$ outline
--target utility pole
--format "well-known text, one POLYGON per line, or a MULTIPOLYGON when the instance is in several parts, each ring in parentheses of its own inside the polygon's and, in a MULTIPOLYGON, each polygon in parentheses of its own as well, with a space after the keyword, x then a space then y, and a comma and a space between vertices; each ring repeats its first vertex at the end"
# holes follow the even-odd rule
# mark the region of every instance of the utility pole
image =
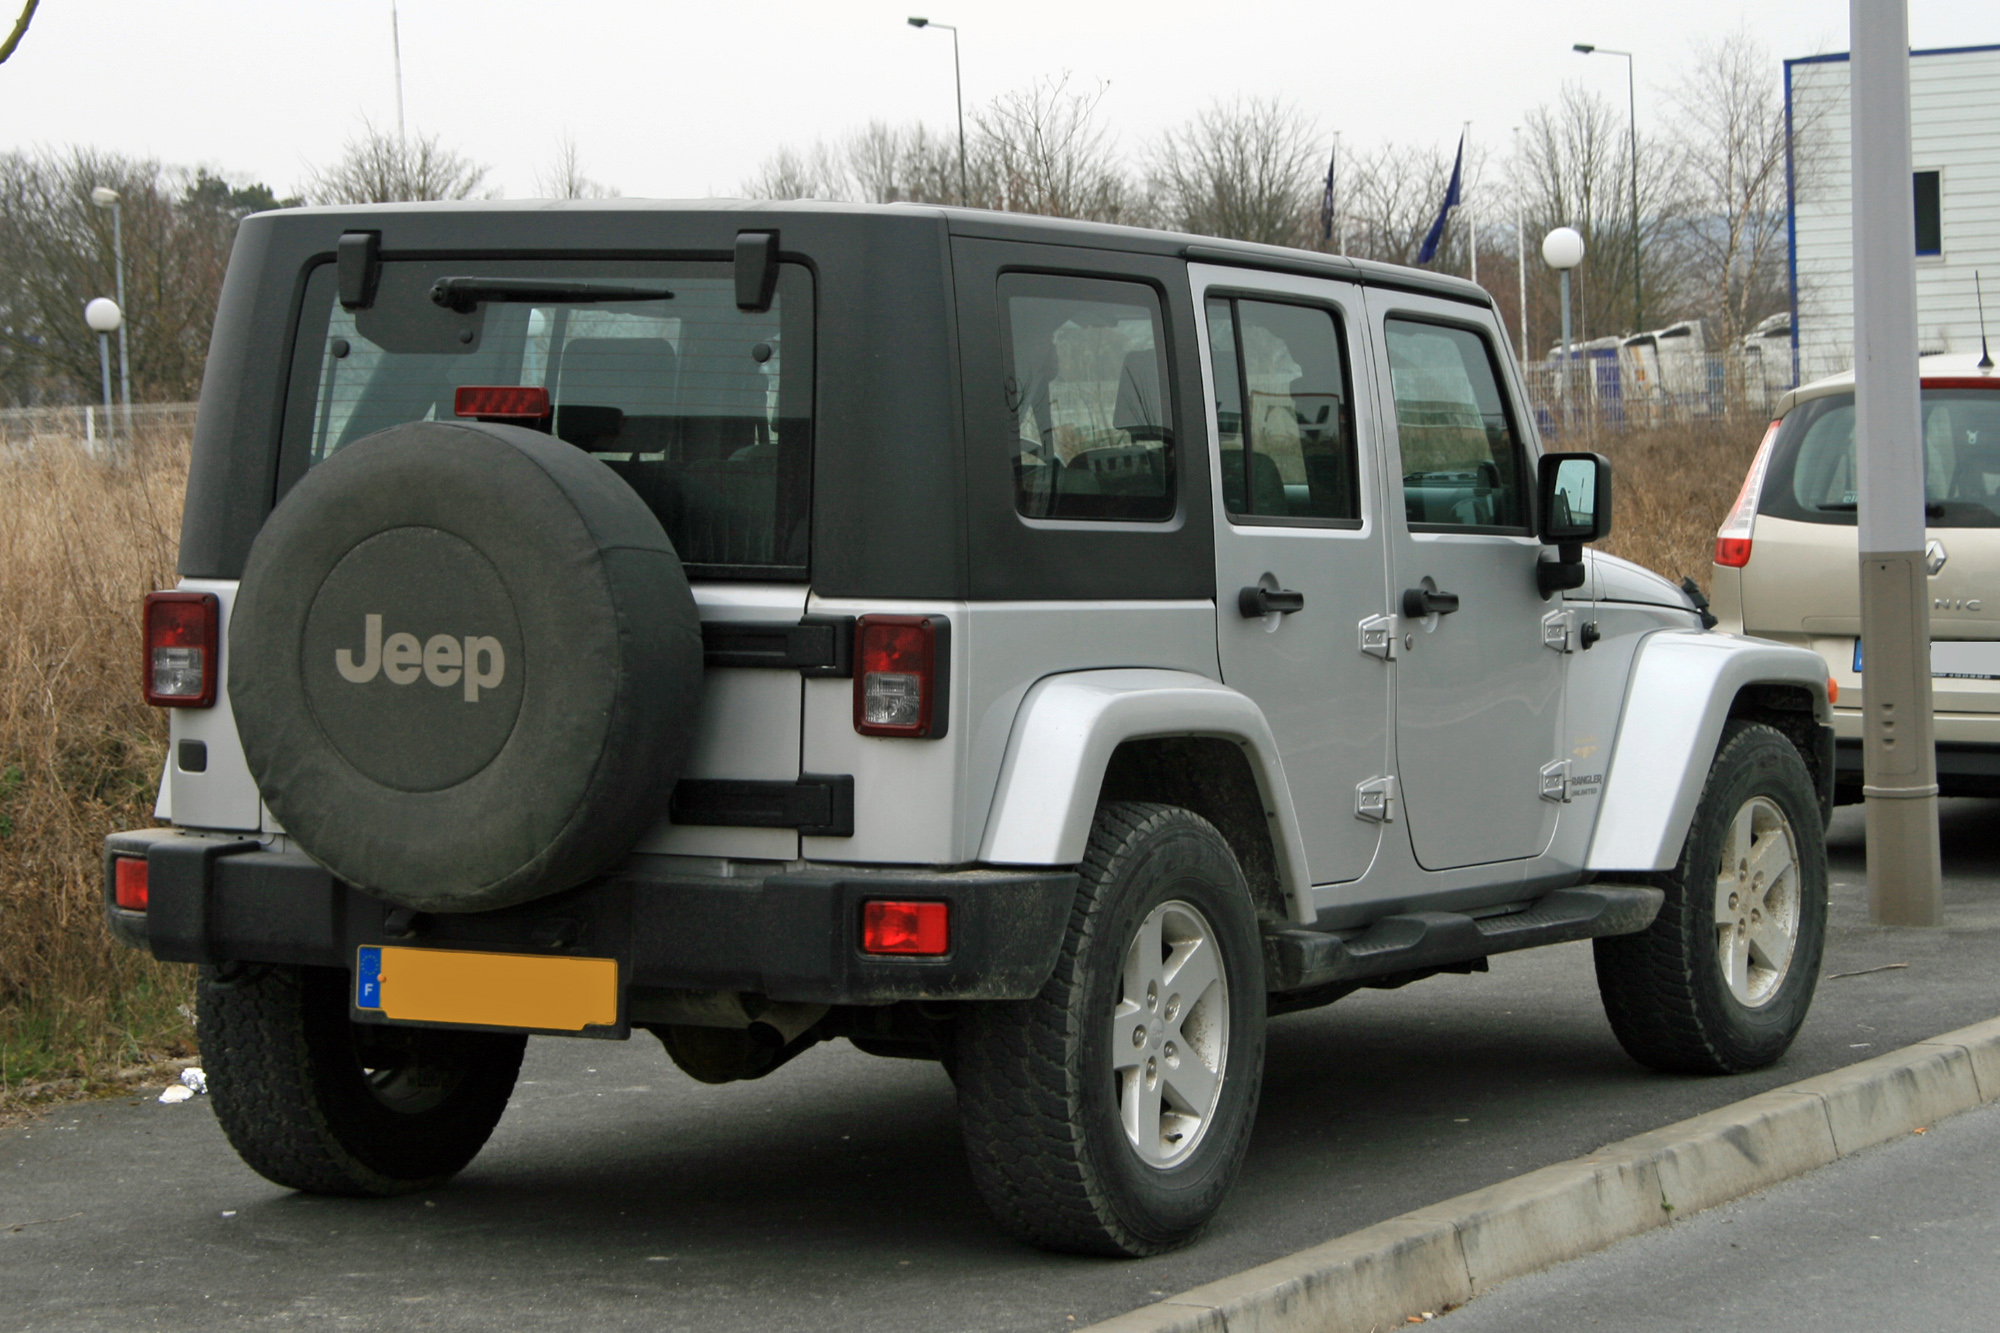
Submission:
POLYGON ((1863 692, 1864 794, 1870 916, 1877 924, 1934 927, 1943 924, 1926 564, 1925 466, 1919 384, 1906 0, 1850 0, 1852 168, 1859 560, 1864 676, 1863 692))

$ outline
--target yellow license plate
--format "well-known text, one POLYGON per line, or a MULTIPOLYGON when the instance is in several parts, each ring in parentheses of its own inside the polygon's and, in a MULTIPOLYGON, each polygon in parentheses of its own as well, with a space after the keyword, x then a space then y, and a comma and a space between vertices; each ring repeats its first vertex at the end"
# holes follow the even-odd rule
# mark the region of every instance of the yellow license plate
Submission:
POLYGON ((363 945, 357 952, 355 1007, 377 1011, 389 1019, 573 1032, 591 1026, 614 1026, 618 1016, 618 963, 612 958, 540 956, 363 945))

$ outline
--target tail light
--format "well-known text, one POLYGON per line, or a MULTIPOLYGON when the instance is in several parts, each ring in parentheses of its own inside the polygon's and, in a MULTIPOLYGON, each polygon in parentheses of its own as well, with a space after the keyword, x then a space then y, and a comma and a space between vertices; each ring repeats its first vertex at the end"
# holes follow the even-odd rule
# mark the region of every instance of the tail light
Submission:
POLYGON ((145 651, 144 697, 150 705, 192 708, 212 707, 216 699, 219 604, 213 593, 171 591, 148 594, 144 607, 145 651))
POLYGON ((147 859, 135 856, 116 856, 113 863, 113 889, 115 905, 122 910, 142 912, 147 910, 149 898, 149 876, 147 859))
POLYGON ((860 734, 914 738, 936 738, 945 734, 947 722, 945 695, 949 624, 943 617, 873 615, 860 617, 856 629, 854 703, 854 726, 860 734))
POLYGON ((1725 567, 1741 568, 1747 565, 1751 555, 1753 527, 1774 442, 1782 422, 1774 419, 1770 424, 1748 471, 1735 503, 1718 531, 1713 562, 1725 567))
POLYGON ((551 404, 547 388, 538 386, 462 386, 455 389, 454 410, 458 417, 498 423, 539 423, 550 416, 551 404))
POLYGON ((874 900, 863 903, 862 949, 866 953, 937 956, 949 952, 949 904, 939 901, 915 902, 874 900))

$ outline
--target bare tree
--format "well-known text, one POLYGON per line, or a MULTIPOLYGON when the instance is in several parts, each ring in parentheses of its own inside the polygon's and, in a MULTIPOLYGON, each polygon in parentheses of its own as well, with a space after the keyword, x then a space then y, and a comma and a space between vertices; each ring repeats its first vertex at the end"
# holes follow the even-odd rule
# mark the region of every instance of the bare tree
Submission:
POLYGON ((1213 103, 1184 125, 1165 134, 1151 153, 1150 183, 1158 215, 1166 225, 1185 231, 1276 245, 1310 244, 1315 223, 1320 146, 1314 124, 1299 108, 1287 102, 1254 98, 1213 103))
POLYGON ((844 151, 846 169, 859 198, 872 202, 907 202, 954 204, 961 202, 956 143, 916 122, 899 129, 874 120, 847 140, 844 151))
POLYGON ((1067 73, 997 97, 971 117, 976 131, 978 172, 974 192, 977 202, 1004 211, 1111 222, 1136 221, 1142 208, 1099 115, 1104 86, 1087 93, 1071 90, 1067 73))
MULTIPOLYGON (((1677 247, 1684 230, 1685 202, 1676 153, 1670 146, 1642 137, 1639 142, 1639 206, 1636 220, 1632 214, 1630 134, 1624 121, 1600 95, 1569 83, 1555 104, 1536 107, 1524 117, 1521 153, 1513 174, 1531 251, 1553 226, 1572 226, 1584 237, 1587 257, 1574 274, 1572 299, 1573 329, 1579 342, 1610 333, 1636 332, 1633 276, 1635 224, 1643 273, 1646 321, 1657 326, 1685 308, 1685 292, 1677 247)), ((1531 300, 1530 318, 1535 327, 1551 328, 1560 320, 1552 283, 1539 283, 1541 300, 1531 300)))
POLYGON ((27 31, 41 0, 26 0, 25 6, 5 41, 0 43, 0 64, 13 55, 27 31))
POLYGON ((813 199, 844 202, 852 197, 848 169, 840 154, 821 140, 802 150, 784 144, 763 162, 756 174, 742 183, 738 191, 747 199, 768 200, 813 199))
POLYGON ((474 196, 485 183, 488 168, 443 145, 437 135, 416 135, 406 139, 380 131, 364 120, 362 135, 348 141, 341 159, 325 169, 314 169, 306 187, 308 199, 317 204, 353 204, 464 199, 474 196))
MULTIPOLYGON (((1413 264, 1447 190, 1454 156, 1440 147, 1387 144, 1373 151, 1351 155, 1341 174, 1336 205, 1341 211, 1341 227, 1348 255, 1398 264, 1413 264)), ((1432 265, 1442 271, 1463 271, 1466 267, 1466 228, 1455 218, 1432 265)), ((1465 179, 1477 181, 1483 158, 1476 150, 1467 164, 1465 179)))
POLYGON ((210 329, 237 222, 248 212, 287 204, 262 185, 236 186, 215 175, 165 170, 155 162, 76 148, 65 152, 0 154, 0 396, 13 403, 92 400, 99 394, 98 348, 81 315, 86 301, 116 291, 111 215, 91 204, 91 189, 105 185, 120 193, 126 257, 126 314, 134 396, 143 400, 187 400, 198 393, 210 329))
POLYGON ((1694 47, 1694 63, 1671 98, 1683 128, 1682 160, 1691 195, 1688 219, 1682 237, 1705 312, 1716 321, 1725 345, 1732 345, 1762 318, 1784 307, 1789 299, 1783 263, 1786 217, 1786 119, 1782 97, 1766 52, 1744 31, 1694 47))
POLYGON ((566 132, 559 142, 556 155, 547 173, 536 173, 537 197, 555 199, 593 199, 618 197, 620 192, 589 177, 584 170, 579 150, 573 135, 566 132))

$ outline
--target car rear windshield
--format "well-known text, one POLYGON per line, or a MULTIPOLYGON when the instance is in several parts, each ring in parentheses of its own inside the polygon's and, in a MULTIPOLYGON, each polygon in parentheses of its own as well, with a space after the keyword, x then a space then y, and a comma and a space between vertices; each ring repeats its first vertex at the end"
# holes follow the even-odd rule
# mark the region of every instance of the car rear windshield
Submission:
MULTIPOLYGON (((1928 526, 1941 528, 2000 526, 2000 392, 1980 389, 1926 389, 1921 396, 1928 526)), ((1786 416, 1775 445, 1759 509, 1764 514, 1801 521, 1853 525, 1856 521, 1858 497, 1855 463, 1855 407, 1852 393, 1807 400, 1786 416)))
POLYGON ((539 395, 458 394, 464 388, 546 389, 548 415, 515 419, 587 451, 625 478, 658 516, 691 574, 697 577, 799 579, 806 575, 812 423, 812 277, 802 265, 782 264, 769 310, 739 310, 733 268, 726 263, 625 260, 493 260, 468 258, 384 262, 371 306, 350 311, 336 301, 336 266, 317 266, 307 283, 288 393, 280 471, 281 490, 345 445, 394 425, 504 409, 538 411, 539 395))

